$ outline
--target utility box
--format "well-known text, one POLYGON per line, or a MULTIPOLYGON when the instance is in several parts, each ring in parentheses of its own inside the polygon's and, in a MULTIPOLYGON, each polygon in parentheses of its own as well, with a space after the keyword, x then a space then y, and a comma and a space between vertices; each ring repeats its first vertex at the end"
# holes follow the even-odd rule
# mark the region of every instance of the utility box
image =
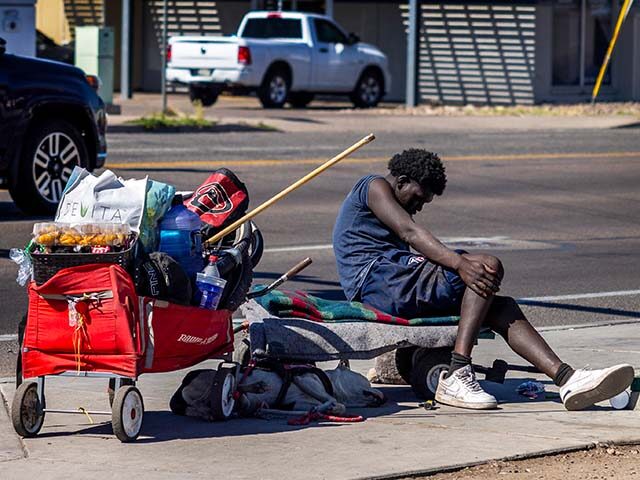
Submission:
POLYGON ((0 0, 0 38, 6 39, 6 52, 21 55, 34 57, 36 53, 35 5, 36 0, 0 0))
POLYGON ((100 79, 101 83, 98 93, 105 103, 109 105, 113 103, 114 73, 114 33, 112 27, 85 26, 75 28, 75 65, 83 70, 86 74, 97 75, 100 79))

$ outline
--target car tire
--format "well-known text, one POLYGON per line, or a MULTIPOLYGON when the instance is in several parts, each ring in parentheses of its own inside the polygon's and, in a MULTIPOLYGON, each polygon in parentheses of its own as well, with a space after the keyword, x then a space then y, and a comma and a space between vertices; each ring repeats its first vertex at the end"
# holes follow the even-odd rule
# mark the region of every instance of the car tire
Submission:
POLYGON ((264 78, 262 83, 258 90, 258 96, 264 108, 282 108, 285 104, 289 96, 289 92, 291 81, 289 74, 283 68, 275 68, 268 71, 264 78))
POLYGON ((219 90, 213 87, 206 86, 190 85, 189 88, 189 96, 192 103, 197 101, 201 102, 202 106, 209 107, 215 104, 219 96, 220 92, 219 90))
POLYGON ((353 91, 350 95, 350 99, 356 108, 372 108, 378 105, 384 94, 384 83, 381 74, 375 70, 371 69, 365 71, 360 77, 353 91))
POLYGON ((11 183, 10 192, 17 206, 26 213, 36 215, 49 215, 54 214, 62 197, 62 193, 74 167, 78 166, 85 167, 89 164, 89 155, 87 146, 79 130, 68 121, 48 119, 37 123, 30 127, 24 138, 24 146, 17 170, 15 181, 11 183))
POLYGON ((314 93, 304 92, 292 92, 289 96, 289 101, 290 105, 294 108, 305 108, 313 101, 314 97, 314 93))

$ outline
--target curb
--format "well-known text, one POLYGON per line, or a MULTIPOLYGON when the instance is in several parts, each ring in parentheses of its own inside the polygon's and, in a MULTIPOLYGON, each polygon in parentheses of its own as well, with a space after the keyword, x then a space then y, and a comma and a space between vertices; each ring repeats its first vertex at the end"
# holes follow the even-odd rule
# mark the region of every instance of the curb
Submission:
POLYGON ((586 450, 590 450, 602 445, 634 445, 640 443, 640 438, 637 440, 632 440, 620 442, 600 441, 586 443, 573 446, 539 451, 526 454, 519 454, 510 456, 494 458, 476 462, 471 462, 421 470, 417 470, 378 476, 358 477, 352 480, 397 480, 405 478, 414 478, 433 475, 443 473, 450 473, 462 470, 466 468, 474 467, 487 464, 491 462, 506 461, 518 461, 586 450))

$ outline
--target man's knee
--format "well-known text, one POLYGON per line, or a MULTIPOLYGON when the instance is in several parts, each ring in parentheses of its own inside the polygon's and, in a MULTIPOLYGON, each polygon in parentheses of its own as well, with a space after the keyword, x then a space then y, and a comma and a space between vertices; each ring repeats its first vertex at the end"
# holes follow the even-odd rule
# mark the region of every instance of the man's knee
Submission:
POLYGON ((502 263, 500 259, 492 255, 484 254, 464 254, 464 256, 470 260, 481 262, 491 269, 497 272, 497 273, 501 280, 504 274, 504 269, 502 263))
POLYGON ((504 275, 504 270, 503 265, 500 259, 492 255, 482 255, 482 262, 488 267, 492 270, 497 272, 497 276, 502 279, 504 275))

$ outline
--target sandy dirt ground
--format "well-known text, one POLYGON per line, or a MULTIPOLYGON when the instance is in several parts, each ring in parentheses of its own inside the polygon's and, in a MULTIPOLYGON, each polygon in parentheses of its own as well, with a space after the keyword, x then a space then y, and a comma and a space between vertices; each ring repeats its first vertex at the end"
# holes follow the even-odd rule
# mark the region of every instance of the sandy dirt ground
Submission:
POLYGON ((640 478, 640 445, 626 446, 616 446, 600 445, 593 449, 516 461, 504 461, 494 462, 449 473, 444 473, 423 477, 412 477, 427 480, 465 480, 470 479, 479 480, 512 479, 531 480, 535 479, 554 480, 636 479, 640 478))

